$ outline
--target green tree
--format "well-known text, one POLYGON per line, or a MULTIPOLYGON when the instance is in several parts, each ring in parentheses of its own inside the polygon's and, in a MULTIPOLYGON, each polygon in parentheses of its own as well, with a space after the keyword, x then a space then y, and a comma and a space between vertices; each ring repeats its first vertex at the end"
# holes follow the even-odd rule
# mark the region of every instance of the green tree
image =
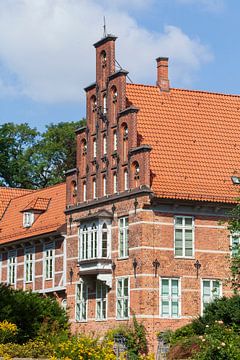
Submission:
POLYGON ((55 125, 51 124, 47 126, 45 131, 41 134, 35 129, 31 129, 28 124, 24 124, 16 125, 12 123, 3 124, 0 128, 0 185, 15 187, 32 188, 44 187, 64 181, 64 175, 66 170, 75 167, 76 151, 76 142, 75 129, 85 124, 85 120, 73 122, 61 122, 55 125))
MULTIPOLYGON (((239 242, 237 243, 233 243, 232 246, 232 253, 230 257, 230 273, 231 271, 230 280, 231 286, 235 294, 239 293, 240 289, 240 249, 239 242)), ((230 218, 228 222, 228 228, 233 239, 234 239, 234 236, 237 240, 240 236, 240 204, 237 204, 234 209, 230 212, 230 218)))

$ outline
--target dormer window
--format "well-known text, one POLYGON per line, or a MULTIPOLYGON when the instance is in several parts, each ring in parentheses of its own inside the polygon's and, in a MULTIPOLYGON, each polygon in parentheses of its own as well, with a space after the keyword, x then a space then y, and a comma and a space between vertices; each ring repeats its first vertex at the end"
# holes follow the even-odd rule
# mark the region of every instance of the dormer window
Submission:
POLYGON ((30 212, 24 212, 23 215, 23 227, 27 228, 32 226, 32 225, 34 221, 34 213, 30 212))

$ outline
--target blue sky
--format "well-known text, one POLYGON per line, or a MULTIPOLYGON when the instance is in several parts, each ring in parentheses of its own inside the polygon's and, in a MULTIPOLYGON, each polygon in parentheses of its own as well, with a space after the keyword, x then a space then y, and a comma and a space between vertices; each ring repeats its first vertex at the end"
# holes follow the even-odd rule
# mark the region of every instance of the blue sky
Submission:
POLYGON ((78 120, 85 115, 85 101, 83 88, 95 80, 95 49, 91 45, 102 37, 103 14, 106 18, 108 31, 118 36, 116 46, 117 59, 123 67, 127 69, 133 82, 154 84, 156 80, 155 58, 159 56, 169 56, 170 67, 169 72, 171 86, 227 93, 240 94, 240 73, 239 26, 240 4, 239 0, 33 0, 0 0, 0 124, 7 122, 21 123, 26 122, 42 131, 46 124, 62 121, 78 120))

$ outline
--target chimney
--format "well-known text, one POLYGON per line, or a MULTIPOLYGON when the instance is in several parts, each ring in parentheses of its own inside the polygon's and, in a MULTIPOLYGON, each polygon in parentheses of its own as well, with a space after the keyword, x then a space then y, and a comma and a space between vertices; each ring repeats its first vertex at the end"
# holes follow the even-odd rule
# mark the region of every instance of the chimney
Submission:
POLYGON ((159 57, 156 59, 157 63, 157 86, 159 86, 160 90, 163 91, 169 91, 169 87, 168 70, 168 58, 166 57, 159 57))

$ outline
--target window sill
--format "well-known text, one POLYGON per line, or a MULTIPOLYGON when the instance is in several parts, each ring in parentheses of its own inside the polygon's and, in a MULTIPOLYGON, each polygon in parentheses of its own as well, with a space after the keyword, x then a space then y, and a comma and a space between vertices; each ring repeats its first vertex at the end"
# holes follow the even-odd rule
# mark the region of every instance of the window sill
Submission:
POLYGON ((32 284, 33 283, 33 279, 32 281, 25 281, 25 284, 32 284))
POLYGON ((177 320, 181 319, 181 316, 176 317, 172 317, 168 316, 168 317, 159 316, 160 319, 171 320, 177 320))
POLYGON ((116 318, 117 321, 125 321, 130 319, 130 317, 127 317, 123 318, 116 318))
POLYGON ((190 257, 186 256, 174 256, 175 259, 182 259, 187 260, 185 259, 189 260, 187 259, 191 260, 195 260, 195 257, 194 256, 190 257))
POLYGON ((95 319, 96 322, 106 322, 108 320, 106 319, 95 319))
POLYGON ((125 260, 129 259, 129 256, 124 256, 126 257, 119 257, 118 256, 117 261, 125 260))
POLYGON ((76 320, 76 323, 87 323, 87 320, 76 320))

